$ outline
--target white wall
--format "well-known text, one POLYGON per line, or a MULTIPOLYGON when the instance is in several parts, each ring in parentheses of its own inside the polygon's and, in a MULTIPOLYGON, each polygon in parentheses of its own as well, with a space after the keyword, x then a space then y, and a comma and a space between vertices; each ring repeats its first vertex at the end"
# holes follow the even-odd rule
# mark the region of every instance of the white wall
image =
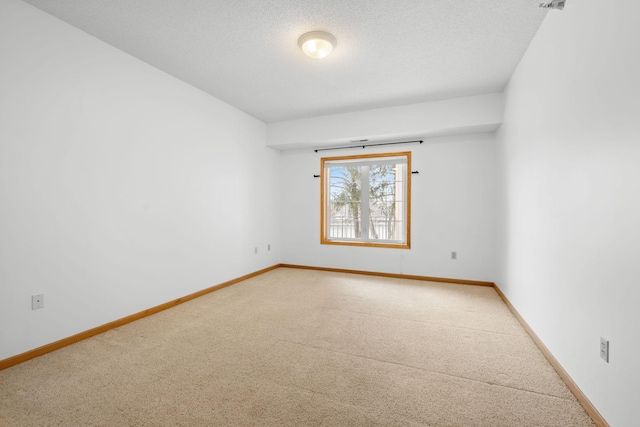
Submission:
POLYGON ((481 95, 378 109, 360 111, 273 123, 267 124, 267 144, 272 147, 281 149, 302 148, 315 148, 341 145, 354 140, 367 139, 372 142, 419 138, 432 136, 468 133, 494 132, 502 121, 503 111, 503 97, 500 92, 481 95))
POLYGON ((582 0, 568 2, 564 11, 550 12, 507 87, 504 123, 498 134, 503 184, 501 257, 503 261, 498 278, 498 285, 582 390, 612 426, 637 426, 640 419, 640 309, 640 261, 640 27, 637 22, 640 4, 633 0, 609 2, 582 0), (599 358, 599 340, 602 335, 611 341, 610 364, 599 358))
POLYGON ((474 280, 493 281, 495 274, 495 259, 496 153, 493 133, 427 139, 422 145, 417 144, 315 153, 312 149, 283 152, 281 156, 282 226, 283 262, 294 264, 474 280), (412 221, 411 250, 363 247, 352 247, 320 244, 320 180, 312 175, 320 174, 320 157, 329 156, 412 150, 412 169, 420 172, 412 177, 412 221), (458 251, 458 261, 450 260, 450 251, 458 251))
POLYGON ((20 1, 0 0, 0 241, 0 360, 279 262, 279 195, 278 152, 266 147, 265 124, 20 1), (30 297, 38 292, 45 295, 45 309, 32 311, 30 297), (253 246, 259 246, 259 255, 253 255, 253 246), (273 251, 265 252, 270 242, 273 251))

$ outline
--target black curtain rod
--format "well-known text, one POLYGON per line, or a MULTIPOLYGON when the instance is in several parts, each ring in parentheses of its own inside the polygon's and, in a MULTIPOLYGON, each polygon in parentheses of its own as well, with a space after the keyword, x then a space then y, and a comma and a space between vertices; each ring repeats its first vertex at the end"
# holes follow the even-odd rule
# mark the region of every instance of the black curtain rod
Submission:
POLYGON ((418 143, 422 144, 424 140, 415 140, 411 141, 391 142, 386 143, 370 144, 358 145, 341 147, 316 149, 314 150, 316 153, 321 151, 338 150, 343 149, 358 148, 373 147, 377 146, 394 145, 399 144, 418 143))
MULTIPOLYGON (((314 178, 318 178, 322 176, 320 175, 314 174, 313 176, 314 178)), ((413 171, 410 173, 415 174, 419 174, 419 171, 413 171)))

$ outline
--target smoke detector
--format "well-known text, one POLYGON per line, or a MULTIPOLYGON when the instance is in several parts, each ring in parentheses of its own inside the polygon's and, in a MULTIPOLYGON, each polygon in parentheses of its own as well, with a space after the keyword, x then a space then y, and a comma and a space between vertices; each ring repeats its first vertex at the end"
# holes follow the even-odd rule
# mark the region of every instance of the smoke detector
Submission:
POLYGON ((548 9, 554 9, 563 10, 566 2, 565 0, 554 0, 548 3, 540 3, 539 7, 541 8, 548 9))

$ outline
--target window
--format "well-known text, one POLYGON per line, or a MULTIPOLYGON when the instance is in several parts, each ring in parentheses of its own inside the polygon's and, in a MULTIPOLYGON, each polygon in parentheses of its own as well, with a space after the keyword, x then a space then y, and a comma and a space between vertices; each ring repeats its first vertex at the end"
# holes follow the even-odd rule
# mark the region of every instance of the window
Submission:
POLYGON ((403 248, 410 248, 410 198, 411 152, 321 158, 321 244, 331 244, 403 248))

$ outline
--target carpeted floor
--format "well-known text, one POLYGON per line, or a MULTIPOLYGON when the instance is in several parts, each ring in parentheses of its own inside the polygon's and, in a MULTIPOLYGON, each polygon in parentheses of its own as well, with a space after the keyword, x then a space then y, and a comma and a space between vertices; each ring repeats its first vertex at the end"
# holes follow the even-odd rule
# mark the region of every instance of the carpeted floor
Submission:
POLYGON ((492 288, 281 268, 0 372, 0 426, 433 426, 594 426, 591 420, 492 288))

